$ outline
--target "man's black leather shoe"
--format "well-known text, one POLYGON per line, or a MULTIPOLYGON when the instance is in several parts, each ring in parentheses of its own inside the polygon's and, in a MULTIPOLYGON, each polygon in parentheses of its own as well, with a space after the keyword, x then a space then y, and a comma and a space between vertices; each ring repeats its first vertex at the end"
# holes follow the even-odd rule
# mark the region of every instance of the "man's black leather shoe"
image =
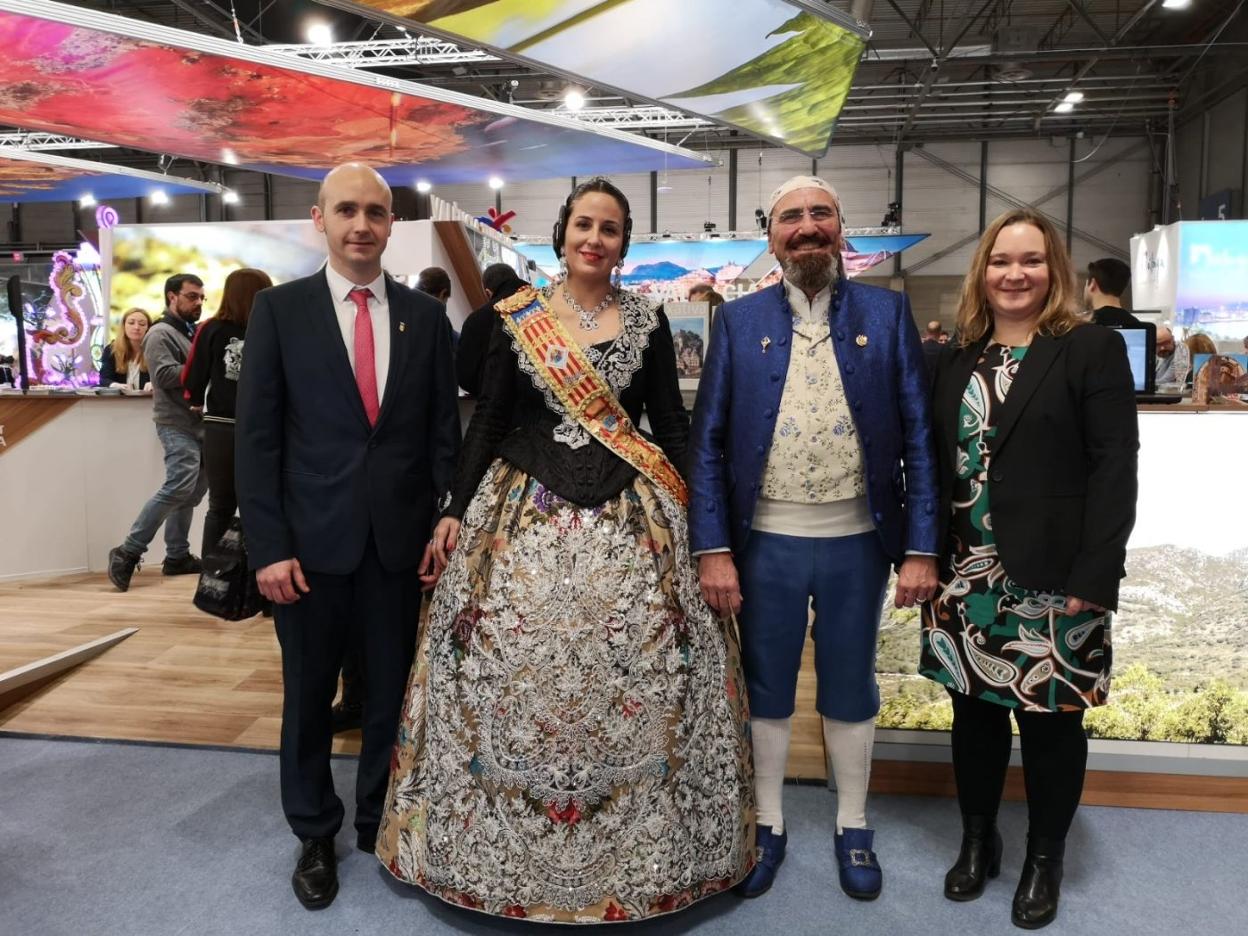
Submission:
POLYGON ((108 552, 108 576, 111 583, 119 590, 123 592, 128 590, 133 574, 141 563, 140 557, 133 556, 121 547, 115 547, 108 552))
POLYGON ((333 838, 315 838, 304 841, 301 855, 292 878, 292 886, 295 894, 304 907, 310 910, 321 909, 330 905, 338 892, 338 882, 333 838))
POLYGON ((167 576, 190 574, 199 574, 202 570, 202 564, 199 558, 191 554, 174 559, 166 558, 162 564, 162 573, 167 576))

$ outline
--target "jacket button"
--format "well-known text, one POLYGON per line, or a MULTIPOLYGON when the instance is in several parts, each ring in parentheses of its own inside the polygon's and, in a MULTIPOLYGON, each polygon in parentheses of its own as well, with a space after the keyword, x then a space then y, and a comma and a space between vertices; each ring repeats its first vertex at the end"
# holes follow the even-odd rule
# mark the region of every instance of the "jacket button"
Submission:
POLYGON ((753 481, 750 485, 750 491, 755 492, 758 488, 758 483, 753 481))
POLYGON ((712 513, 716 512, 716 506, 714 502, 708 502, 706 505, 706 511, 712 513))
POLYGON ((770 380, 773 382, 778 382, 780 379, 780 374, 774 372, 770 374, 770 380))
POLYGON ((839 329, 835 334, 836 339, 839 341, 843 341, 845 337, 845 333, 839 329))
POLYGON ((1003 473, 999 470, 994 470, 991 474, 991 480, 995 482, 999 482, 1003 481, 1003 473))
POLYGON ((760 445, 756 447, 756 454, 763 455, 765 451, 764 446, 760 445))
POLYGON ((854 372, 854 366, 851 364, 847 364, 845 367, 845 372, 852 375, 854 372))
POLYGON ((880 512, 874 512, 874 518, 877 523, 883 522, 884 518, 883 514, 880 512))
POLYGON ((742 520, 741 524, 742 528, 748 530, 750 527, 750 520, 742 520))
POLYGON ((862 411, 862 403, 859 399, 859 401, 854 401, 852 405, 855 411, 862 411))
POLYGON ((934 505, 930 503, 924 504, 924 513, 928 515, 932 515, 935 511, 934 505))
POLYGON ((773 415, 773 410, 769 408, 764 411, 764 417, 770 419, 773 415))
POLYGON ((370 440, 368 443, 368 449, 376 449, 378 444, 376 440, 370 440))

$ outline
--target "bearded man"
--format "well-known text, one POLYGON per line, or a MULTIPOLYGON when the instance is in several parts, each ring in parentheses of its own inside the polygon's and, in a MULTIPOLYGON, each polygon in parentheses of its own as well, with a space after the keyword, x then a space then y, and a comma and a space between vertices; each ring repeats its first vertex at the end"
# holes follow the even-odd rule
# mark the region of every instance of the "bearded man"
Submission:
POLYGON ((782 789, 802 650, 808 625, 815 641, 818 710, 838 796, 835 846, 841 887, 851 898, 874 899, 881 891, 882 874, 866 817, 866 799, 879 695, 874 666, 879 623, 890 566, 900 571, 894 603, 907 608, 930 598, 937 587, 937 483, 922 351, 906 295, 848 281, 841 262, 843 215, 834 189, 820 178, 800 175, 785 182, 769 198, 769 248, 784 269, 783 282, 722 306, 714 324, 695 406, 690 451, 690 533, 704 599, 722 615, 737 614, 749 697, 757 802, 758 864, 739 889, 750 898, 768 891, 785 854, 787 839, 782 810, 782 789))

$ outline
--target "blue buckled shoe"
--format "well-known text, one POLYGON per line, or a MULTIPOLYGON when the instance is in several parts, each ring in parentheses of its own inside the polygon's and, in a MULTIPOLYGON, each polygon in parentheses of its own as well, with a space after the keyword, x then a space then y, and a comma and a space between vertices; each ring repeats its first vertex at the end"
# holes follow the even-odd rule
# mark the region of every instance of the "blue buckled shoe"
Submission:
POLYGON ((761 896, 769 890, 774 882, 776 872, 784 860, 787 843, 787 832, 775 833, 771 827, 757 826, 756 839, 758 857, 754 868, 736 888, 738 895, 747 898, 753 898, 761 896))
POLYGON ((882 869, 872 848, 874 831, 866 828, 847 828, 835 836, 835 849, 839 867, 839 879, 842 890, 850 897, 861 900, 873 900, 879 896, 882 886, 882 869))

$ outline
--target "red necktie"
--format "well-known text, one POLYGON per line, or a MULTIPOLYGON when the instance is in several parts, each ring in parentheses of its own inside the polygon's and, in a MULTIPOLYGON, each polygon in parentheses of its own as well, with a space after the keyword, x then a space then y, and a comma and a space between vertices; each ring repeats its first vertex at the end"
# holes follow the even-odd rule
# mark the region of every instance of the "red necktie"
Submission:
POLYGON ((371 290, 366 288, 353 288, 348 295, 356 305, 356 315, 354 325, 354 350, 355 378, 370 426, 376 425, 379 412, 379 404, 375 357, 374 338, 371 317, 368 306, 368 300, 372 295, 371 290))

